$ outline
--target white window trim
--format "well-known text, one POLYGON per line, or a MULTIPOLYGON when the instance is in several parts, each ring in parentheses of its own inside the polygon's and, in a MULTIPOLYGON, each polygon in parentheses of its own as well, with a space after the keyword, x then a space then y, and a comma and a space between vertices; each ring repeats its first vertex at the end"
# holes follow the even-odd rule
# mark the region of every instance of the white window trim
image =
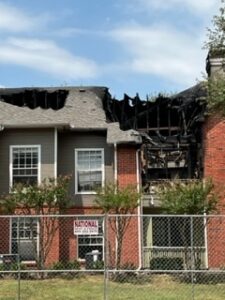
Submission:
POLYGON ((75 151, 75 194, 87 194, 93 195, 97 193, 93 191, 88 192, 88 191, 79 192, 78 189, 77 171, 77 161, 78 155, 77 155, 79 151, 101 151, 102 155, 101 172, 102 170, 102 187, 104 187, 105 177, 105 166, 104 161, 105 163, 104 152, 104 148, 76 148, 75 151))
POLYGON ((38 186, 41 182, 41 145, 10 145, 10 151, 9 158, 10 156, 9 169, 9 191, 10 193, 13 186, 13 153, 13 149, 16 148, 37 148, 38 150, 38 186))
MULTIPOLYGON (((12 225, 14 217, 10 217, 10 222, 9 231, 10 229, 9 236, 9 253, 12 254, 12 239, 13 241, 12 234, 12 225)), ((40 242, 39 238, 40 234, 40 221, 41 220, 37 219, 37 255, 39 258, 40 245, 39 240, 40 242)), ((28 264, 29 263, 36 263, 35 259, 30 261, 21 261, 26 263, 28 264)), ((21 218, 18 216, 16 217, 14 218, 21 218)), ((29 216, 32 217, 32 216, 33 215, 29 216)))

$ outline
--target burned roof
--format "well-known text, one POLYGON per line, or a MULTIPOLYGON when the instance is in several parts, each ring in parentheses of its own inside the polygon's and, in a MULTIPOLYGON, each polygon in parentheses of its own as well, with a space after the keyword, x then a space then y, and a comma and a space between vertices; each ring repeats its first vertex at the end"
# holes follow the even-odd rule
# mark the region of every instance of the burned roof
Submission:
POLYGON ((103 87, 67 87, 63 88, 31 88, 9 89, 0 89, 0 124, 4 126, 16 126, 37 125, 35 126, 68 125, 77 128, 106 128, 106 120, 104 112, 102 108, 102 98, 106 96, 108 92, 108 89, 103 87))
POLYGON ((182 92, 170 97, 159 94, 154 100, 141 100, 138 94, 133 98, 125 94, 122 100, 107 98, 104 102, 104 107, 108 120, 112 122, 119 122, 122 129, 125 130, 129 129, 157 131, 158 128, 176 126, 181 123, 185 123, 189 127, 184 126, 184 131, 187 131, 194 119, 196 121, 201 119, 204 113, 206 106, 205 98, 206 94, 206 91, 203 84, 198 84, 182 92))
POLYGON ((103 107, 103 103, 106 99, 111 97, 106 87, 62 87, 34 88, 0 88, 0 125, 5 128, 19 128, 28 127, 32 128, 49 127, 67 127, 71 130, 103 130, 107 131, 108 141, 119 142, 131 142, 136 143, 137 139, 132 137, 129 132, 125 134, 121 132, 119 125, 108 131, 109 122, 106 117, 105 111, 103 107), (113 134, 113 139, 109 136, 113 134))
POLYGON ((140 99, 138 94, 133 98, 125 94, 122 100, 113 99, 110 94, 107 87, 86 86, 74 87, 49 87, 45 88, 41 87, 29 88, 0 88, 0 125, 6 128, 35 127, 67 127, 71 130, 104 130, 108 132, 107 141, 110 143, 141 143, 141 136, 154 144, 165 146, 169 140, 178 140, 196 137, 199 133, 197 124, 202 121, 206 105, 204 99, 206 92, 202 84, 199 84, 173 96, 167 97, 160 95, 153 101, 140 99))

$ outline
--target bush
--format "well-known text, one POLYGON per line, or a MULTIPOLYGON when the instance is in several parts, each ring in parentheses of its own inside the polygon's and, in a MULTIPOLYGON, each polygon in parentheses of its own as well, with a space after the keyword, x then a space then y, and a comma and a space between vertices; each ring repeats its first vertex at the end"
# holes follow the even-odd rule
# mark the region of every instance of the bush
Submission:
POLYGON ((51 268, 53 270, 80 270, 80 263, 76 260, 72 261, 60 261, 53 263, 53 264, 51 268))
POLYGON ((182 270, 183 268, 183 259, 179 257, 155 257, 157 258, 152 258, 150 262, 150 269, 153 270, 182 270))
POLYGON ((79 272, 66 271, 69 270, 80 270, 80 263, 76 260, 72 261, 59 261, 52 264, 51 270, 63 270, 60 272, 50 272, 49 275, 51 277, 59 276, 64 278, 71 279, 75 277, 78 277, 79 273, 79 272))
POLYGON ((100 260, 96 260, 98 261, 94 261, 93 264, 93 270, 104 270, 104 261, 100 260))
MULTIPOLYGON (((11 263, 4 263, 0 264, 0 272, 1 273, 1 271, 15 271, 15 273, 3 273, 1 274, 1 278, 8 277, 18 278, 19 270, 25 270, 27 269, 26 265, 21 263, 20 261, 19 265, 17 262, 13 262, 11 263)), ((21 279, 27 279, 29 276, 29 274, 27 273, 21 273, 20 276, 21 279)))

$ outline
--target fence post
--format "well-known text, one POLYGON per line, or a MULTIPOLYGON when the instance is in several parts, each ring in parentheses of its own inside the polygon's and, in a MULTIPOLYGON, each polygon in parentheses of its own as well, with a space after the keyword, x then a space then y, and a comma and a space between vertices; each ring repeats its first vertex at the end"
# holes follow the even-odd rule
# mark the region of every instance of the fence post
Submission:
POLYGON ((18 290, 17 299, 20 300, 21 296, 20 298, 21 290, 20 291, 21 284, 21 280, 20 263, 20 253, 19 255, 20 249, 20 220, 18 216, 17 222, 18 234, 17 251, 16 257, 17 259, 17 270, 18 286, 18 290))
POLYGON ((194 275, 193 271, 195 268, 194 250, 194 240, 193 223, 193 216, 190 217, 191 224, 190 228, 191 240, 191 276, 192 292, 192 300, 196 299, 195 298, 194 289, 194 275))
POLYGON ((107 227, 108 221, 108 216, 107 212, 104 216, 104 300, 107 300, 108 298, 108 250, 107 252, 108 246, 108 241, 107 237, 108 233, 107 227))
POLYGON ((19 254, 16 255, 17 259, 17 272, 18 284, 17 295, 17 299, 20 300, 21 296, 20 298, 21 290, 20 291, 21 283, 21 279, 20 264, 20 258, 19 254))

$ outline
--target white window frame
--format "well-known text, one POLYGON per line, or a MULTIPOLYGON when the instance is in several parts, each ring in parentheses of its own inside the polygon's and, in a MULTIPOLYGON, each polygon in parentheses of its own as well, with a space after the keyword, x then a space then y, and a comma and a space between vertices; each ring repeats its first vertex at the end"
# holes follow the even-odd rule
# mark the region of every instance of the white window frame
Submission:
POLYGON ((10 145, 10 152, 9 157, 10 155, 9 172, 9 190, 10 192, 13 187, 13 149, 16 148, 37 148, 38 150, 38 173, 37 177, 38 181, 38 186, 41 182, 41 145, 10 145))
MULTIPOLYGON (((22 217, 18 216, 16 217, 10 218, 10 222, 9 231, 10 229, 9 236, 9 253, 12 254, 12 245, 14 238, 12 236, 12 224, 14 219, 18 219, 22 218, 24 219, 27 217, 22 217)), ((37 232, 36 243, 37 257, 39 257, 39 252, 40 248, 39 241, 40 225, 40 220, 36 218, 37 220, 37 232)), ((22 262, 30 263, 34 263, 36 261, 34 260, 22 260, 22 262)), ((31 216, 27 218, 35 218, 35 217, 31 215, 31 216)), ((19 240, 18 238, 17 240, 19 240)), ((23 238, 22 240, 24 240, 23 238)))
POLYGON ((76 148, 75 151, 75 194, 96 194, 96 192, 94 191, 83 191, 79 192, 78 189, 78 170, 77 166, 78 152, 81 151, 101 151, 102 160, 101 164, 101 168, 100 170, 102 173, 102 185, 100 186, 104 187, 105 177, 105 165, 104 152, 104 148, 76 148))
POLYGON ((98 216, 98 217, 92 215, 88 215, 86 216, 82 216, 77 218, 77 220, 81 220, 86 219, 84 220, 93 219, 99 220, 97 221, 102 223, 101 224, 99 227, 102 226, 102 234, 94 235, 78 235, 76 236, 77 240, 77 244, 76 242, 77 248, 77 257, 78 261, 85 261, 85 258, 79 258, 79 246, 91 246, 102 247, 102 251, 101 255, 102 257, 102 261, 104 261, 104 252, 105 246, 104 229, 104 218, 98 216), (79 245, 79 238, 84 238, 82 237, 91 238, 102 238, 102 244, 85 244, 79 245))

